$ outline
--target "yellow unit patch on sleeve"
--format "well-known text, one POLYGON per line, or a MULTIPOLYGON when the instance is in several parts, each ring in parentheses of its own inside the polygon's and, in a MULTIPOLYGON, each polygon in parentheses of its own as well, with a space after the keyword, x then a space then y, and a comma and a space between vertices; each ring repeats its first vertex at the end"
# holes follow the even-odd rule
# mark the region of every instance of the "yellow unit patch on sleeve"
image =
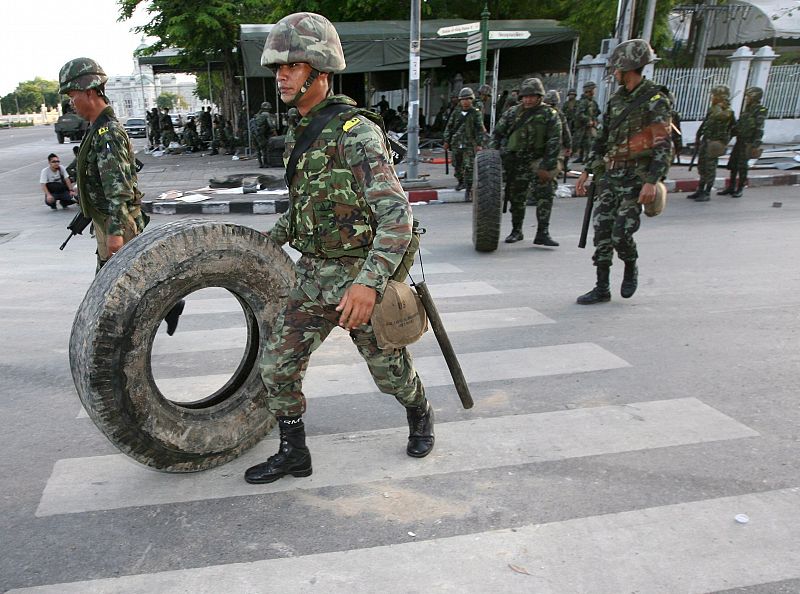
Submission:
POLYGON ((343 132, 347 132, 354 127, 363 121, 358 117, 354 117, 347 121, 343 126, 343 132))
POLYGON ((106 126, 99 129, 98 132, 99 135, 103 135, 109 132, 109 128, 106 126))

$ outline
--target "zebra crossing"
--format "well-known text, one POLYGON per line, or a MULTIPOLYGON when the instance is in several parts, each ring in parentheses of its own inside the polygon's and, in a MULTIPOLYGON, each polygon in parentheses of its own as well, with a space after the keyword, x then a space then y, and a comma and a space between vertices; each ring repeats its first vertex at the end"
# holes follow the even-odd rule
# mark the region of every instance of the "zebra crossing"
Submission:
MULTIPOLYGON (((404 426, 309 436, 308 443, 314 457, 314 475, 304 479, 286 478, 268 485, 248 485, 241 479, 244 469, 274 453, 278 442, 271 436, 233 462, 198 474, 172 475, 150 471, 120 454, 60 459, 55 464, 34 513, 42 519, 215 502, 232 499, 325 492, 361 486, 381 489, 413 479, 480 474, 485 471, 717 443, 741 444, 763 438, 757 431, 694 396, 522 414, 481 415, 481 388, 509 381, 596 373, 620 373, 632 364, 597 343, 585 342, 460 351, 458 337, 472 333, 557 325, 559 320, 528 307, 501 307, 503 291, 486 282, 470 280, 466 272, 453 264, 432 262, 424 267, 431 288, 477 402, 470 419, 436 423, 437 446, 425 460, 410 459, 403 452, 404 426), (461 297, 480 298, 481 309, 448 311, 448 300, 461 297)), ((521 523, 503 528, 415 540, 415 533, 386 545, 333 549, 327 551, 110 577, 10 590, 15 593, 208 592, 459 592, 655 592, 704 592, 800 578, 800 487, 723 497, 716 497, 543 523, 521 523), (754 520, 748 524, 737 523, 733 518, 744 511, 754 520)), ((364 363, 360 362, 347 334, 337 329, 313 357, 303 387, 309 400, 351 396, 357 399, 377 391, 364 363)), ((168 339, 156 338, 153 357, 191 356, 240 349, 246 332, 243 325, 200 330, 193 323, 168 339)), ((224 374, 182 375, 178 370, 174 377, 159 377, 159 388, 177 402, 217 388, 229 377, 224 374)), ((429 332, 413 349, 427 354, 414 359, 426 388, 450 386, 451 379, 443 361, 429 332)), ((211 314, 236 314, 239 304, 228 295, 211 290, 199 298, 189 298, 183 321, 211 314)))

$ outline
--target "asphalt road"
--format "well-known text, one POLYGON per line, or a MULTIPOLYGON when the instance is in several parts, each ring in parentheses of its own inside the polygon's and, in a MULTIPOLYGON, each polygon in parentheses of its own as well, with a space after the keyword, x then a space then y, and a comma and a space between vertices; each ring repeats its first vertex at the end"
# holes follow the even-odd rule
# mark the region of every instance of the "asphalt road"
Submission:
MULTIPOLYGON (((720 197, 700 205, 673 194, 663 216, 644 220, 640 232, 640 289, 631 300, 618 297, 622 265, 612 267, 613 299, 608 305, 578 306, 574 299, 594 285, 591 251, 576 248, 583 203, 575 198, 557 201, 550 232, 562 245, 555 249, 532 247, 534 211, 529 207, 523 242, 483 255, 472 250, 470 204, 425 205, 414 210, 427 229, 423 242, 427 281, 448 323, 477 405, 463 411, 430 335, 411 348, 438 419, 434 454, 420 461, 405 457, 405 415, 399 405, 364 383, 357 353, 344 334, 334 335, 313 358, 307 381, 309 442, 316 470, 312 476, 260 487, 244 484, 242 470, 275 452, 274 435, 233 462, 212 471, 179 476, 147 471, 117 452, 82 411, 70 373, 67 350, 73 317, 94 277, 93 239, 78 236, 60 253, 71 211, 52 211, 42 203, 37 178, 49 152, 67 153, 50 128, 0 133, 0 368, 2 372, 0 415, 6 426, 0 475, 0 588, 17 592, 435 592, 672 593, 691 592, 794 593, 800 591, 800 410, 798 403, 800 279, 798 271, 800 204, 796 187, 753 189, 740 200, 720 197)), ((222 292, 192 295, 175 337, 157 333, 152 355, 155 380, 170 397, 200 396, 214 378, 231 372, 240 358, 244 321, 236 302, 222 292)), ((275 216, 225 216, 238 223, 266 230, 275 216)), ((152 227, 177 218, 153 216, 152 227)))

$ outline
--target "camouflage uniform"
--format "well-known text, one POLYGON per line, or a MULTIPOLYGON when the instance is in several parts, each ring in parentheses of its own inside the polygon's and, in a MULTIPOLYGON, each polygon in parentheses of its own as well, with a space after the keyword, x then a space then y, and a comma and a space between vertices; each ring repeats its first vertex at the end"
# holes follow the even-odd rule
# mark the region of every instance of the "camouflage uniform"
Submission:
POLYGON ((748 176, 749 158, 756 158, 760 153, 765 123, 768 113, 767 108, 761 104, 763 90, 758 87, 749 87, 745 93, 745 105, 735 126, 734 133, 736 137, 736 142, 727 166, 731 173, 728 188, 718 193, 723 195, 728 194, 734 197, 741 197, 748 176))
POLYGON ((199 121, 200 129, 199 131, 201 139, 205 141, 210 141, 212 138, 212 117, 210 111, 202 110, 199 117, 199 121))
POLYGON ((568 98, 564 103, 562 107, 562 112, 566 119, 571 135, 574 136, 575 128, 575 119, 577 104, 576 94, 574 90, 570 90, 568 94, 568 98))
POLYGON ((198 133, 197 134, 196 126, 193 120, 190 120, 185 126, 182 135, 182 144, 188 148, 190 152, 195 151, 202 150, 203 146, 198 133))
POLYGON ((578 161, 584 161, 588 155, 592 144, 597 134, 597 128, 600 111, 599 105, 590 95, 589 90, 596 88, 588 84, 584 86, 584 94, 577 102, 575 109, 573 122, 574 128, 573 143, 574 151, 578 156, 578 161))
MULTIPOLYGON (((493 131, 492 147, 501 150, 506 183, 505 192, 505 202, 511 205, 512 233, 505 241, 509 243, 523 239, 522 230, 528 198, 533 198, 537 205, 537 238, 543 233, 548 233, 550 216, 557 175, 558 160, 561 149, 561 121, 556 111, 543 103, 527 110, 521 102, 505 112, 493 131), (550 180, 539 179, 538 171, 549 171, 550 180)), ((526 89, 526 82, 536 80, 541 88, 541 82, 536 79, 527 79, 523 85, 520 95, 533 94, 544 95, 544 91, 533 93, 526 89)))
POLYGON ((150 143, 150 147, 154 149, 160 145, 161 141, 161 133, 160 120, 157 108, 154 108, 146 114, 147 125, 148 129, 148 139, 150 143))
POLYGON ((259 165, 263 167, 267 167, 267 159, 269 143, 269 139, 277 134, 274 119, 268 110, 268 103, 262 103, 261 109, 255 117, 253 126, 258 153, 259 165))
MULTIPOLYGON (((77 157, 76 172, 82 213, 92 219, 98 248, 97 255, 97 272, 110 257, 107 244, 107 235, 122 236, 124 244, 142 232, 148 221, 147 217, 141 210, 142 193, 139 191, 132 143, 109 105, 95 119, 84 137, 77 157)), ((93 59, 79 58, 66 63, 59 73, 59 93, 66 94, 72 91, 87 91, 94 89, 100 97, 104 97, 104 87, 107 77, 100 66, 93 59)))
MULTIPOLYGON (((381 128, 355 108, 331 119, 312 147, 299 161, 290 189, 291 206, 270 231, 269 236, 279 244, 288 243, 303 254, 297 264, 298 284, 291 290, 288 304, 276 323, 275 331, 268 341, 261 363, 262 377, 270 395, 268 405, 275 416, 295 416, 305 413, 306 403, 300 386, 310 355, 324 340, 335 326, 340 315, 336 308, 348 287, 354 283, 374 288, 380 295, 402 259, 411 237, 412 217, 408 201, 396 177, 381 128)), ((350 336, 367 363, 377 386, 384 393, 392 394, 404 406, 414 406, 424 399, 424 389, 406 349, 379 350, 371 324, 350 331, 350 336)), ((345 96, 333 96, 319 104, 292 129, 287 132, 284 161, 288 162, 296 137, 319 109, 333 102, 355 106, 355 102, 345 96)))
POLYGON ((486 132, 483 122, 483 118, 480 111, 476 107, 471 107, 467 110, 457 109, 453 111, 446 125, 443 135, 443 141, 448 144, 451 151, 454 173, 458 183, 456 189, 466 188, 468 197, 472 185, 474 164, 476 148, 483 145, 486 132))
POLYGON ((161 142, 164 147, 168 148, 171 142, 177 141, 177 138, 171 118, 167 110, 161 113, 159 119, 159 123, 161 131, 161 142))
POLYGON ((731 139, 733 128, 736 123, 734 113, 729 104, 730 91, 727 86, 720 85, 712 88, 712 103, 703 122, 697 132, 697 137, 701 139, 700 144, 697 167, 699 176, 698 191, 688 196, 699 201, 707 201, 715 180, 718 163, 718 156, 712 156, 709 150, 709 143, 713 142, 727 145, 731 139))

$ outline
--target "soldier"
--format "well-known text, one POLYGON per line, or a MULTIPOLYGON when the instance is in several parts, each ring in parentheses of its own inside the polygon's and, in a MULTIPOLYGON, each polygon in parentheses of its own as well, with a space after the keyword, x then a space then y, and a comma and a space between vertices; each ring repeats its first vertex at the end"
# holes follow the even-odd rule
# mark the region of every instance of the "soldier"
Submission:
POLYGON ((559 116, 561 123, 561 153, 559 159, 559 168, 562 172, 567 164, 568 160, 572 153, 572 137, 569 125, 565 114, 559 108, 560 100, 560 96, 557 90, 548 90, 544 98, 543 102, 553 108, 559 116))
POLYGON ((700 177, 697 190, 686 197, 701 202, 708 201, 715 180, 719 157, 724 153, 732 135, 733 129, 736 123, 734 113, 730 106, 730 89, 724 85, 717 85, 711 89, 711 104, 704 120, 696 133, 700 143, 697 168, 700 177))
POLYGON ((577 100, 576 98, 577 94, 575 89, 569 89, 567 95, 567 99, 562 107, 562 111, 566 119, 571 135, 574 136, 575 128, 575 117, 577 106, 577 100))
POLYGON ((193 117, 189 117, 182 134, 182 144, 187 148, 187 152, 195 152, 203 149, 203 144, 196 129, 196 125, 193 117))
POLYGON ((484 127, 488 130, 490 128, 491 116, 491 86, 487 84, 482 84, 478 89, 478 98, 474 100, 474 107, 480 111, 482 115, 484 127))
POLYGON ((200 129, 199 133, 202 140, 207 142, 212 140, 212 124, 211 107, 209 106, 206 110, 202 108, 199 118, 200 129))
POLYGON ((764 91, 759 87, 748 87, 745 92, 745 105, 734 130, 736 141, 727 167, 730 171, 730 177, 727 188, 718 192, 718 195, 729 195, 735 198, 741 197, 747 180, 749 159, 756 159, 761 156, 761 144, 768 111, 761 103, 764 91), (738 184, 736 180, 738 174, 738 184))
POLYGON ((519 104, 519 88, 513 88, 510 93, 510 95, 506 101, 503 108, 503 114, 511 108, 519 104))
POLYGON ((454 174, 457 180, 456 191, 466 188, 466 196, 469 201, 471 194, 475 153, 481 150, 486 132, 480 111, 473 106, 474 95, 472 89, 464 86, 459 93, 460 105, 460 110, 456 110, 451 114, 444 131, 443 138, 445 150, 451 150, 454 174))
POLYGON ((549 235, 549 222, 552 205, 552 185, 557 175, 558 160, 561 149, 561 121, 556 111, 542 103, 545 91, 539 78, 528 78, 522 83, 520 93, 522 102, 506 111, 494 129, 492 147, 501 150, 506 182, 505 193, 505 202, 511 204, 512 231, 505 239, 505 243, 513 243, 524 239, 522 230, 527 200, 530 195, 537 200, 537 217, 538 225, 534 245, 559 246, 549 235))
POLYGON ((159 121, 161 132, 161 142, 164 148, 168 149, 171 143, 177 140, 177 138, 171 118, 169 114, 169 108, 163 108, 163 111, 160 116, 159 121))
POLYGON ((320 15, 305 12, 285 16, 270 30, 260 62, 274 70, 282 102, 297 108, 301 118, 297 126, 287 131, 285 158, 288 170, 297 165, 289 180, 290 207, 268 233, 277 244, 289 243, 302 254, 297 264, 297 281, 266 345, 261 363, 261 374, 267 391, 266 404, 278 419, 281 441, 279 453, 246 471, 245 480, 250 483, 270 483, 286 475, 309 476, 313 470, 301 416, 307 409, 301 383, 310 356, 337 324, 347 330, 368 366, 380 391, 393 395, 406 408, 409 427, 407 455, 424 458, 434 446, 433 412, 406 348, 379 350, 370 320, 374 304, 401 261, 412 237, 412 212, 392 165, 386 136, 372 111, 357 108, 355 101, 345 96, 332 94, 332 75, 345 69, 345 61, 338 35, 332 24, 320 15), (296 142, 311 141, 314 135, 303 137, 306 130, 318 122, 322 127, 311 147, 305 150, 303 159, 291 158, 296 142))
POLYGON ((573 153, 579 155, 575 162, 583 163, 588 155, 597 132, 598 120, 600 112, 599 104, 593 99, 597 85, 592 81, 588 81, 583 86, 583 96, 578 100, 575 109, 574 118, 573 153))
POLYGON ((621 86, 610 99, 599 135, 595 141, 584 171, 578 180, 576 190, 579 196, 586 196, 586 183, 590 172, 595 174, 595 186, 593 219, 595 251, 593 257, 598 282, 593 289, 577 299, 578 304, 592 304, 610 301, 609 276, 615 250, 625 266, 620 296, 627 299, 634 294, 638 285, 637 247, 632 235, 639 229, 642 204, 653 202, 656 192, 656 183, 665 178, 672 160, 670 130, 671 99, 666 89, 644 78, 641 70, 654 59, 651 47, 644 39, 632 39, 619 44, 614 50, 609 61, 615 79, 621 86))
POLYGON ((254 119, 255 139, 258 151, 259 167, 263 168, 268 167, 268 151, 269 139, 277 134, 274 122, 269 111, 272 107, 271 102, 265 101, 260 105, 260 110, 256 115, 254 119))
POLYGON ((157 149, 161 142, 161 133, 159 113, 157 107, 153 107, 146 115, 148 130, 148 137, 150 144, 149 148, 151 151, 157 149))
MULTIPOLYGON (((124 128, 117 119, 105 94, 105 84, 108 77, 98 63, 88 58, 76 58, 66 63, 59 72, 59 93, 68 95, 77 113, 91 124, 82 141, 76 168, 81 212, 92 220, 97 246, 97 273, 124 244, 141 234, 150 218, 140 209, 143 194, 139 191, 133 146, 124 128)), ((173 335, 184 306, 183 299, 165 316, 168 334, 173 335)))
POLYGON ((236 151, 237 139, 233 129, 233 125, 232 121, 228 119, 229 120, 224 120, 224 125, 222 135, 222 142, 226 149, 225 155, 234 155, 236 151))
POLYGON ((219 115, 215 115, 213 121, 213 134, 211 144, 212 151, 211 151, 210 155, 219 155, 219 149, 224 145, 224 120, 219 115))

